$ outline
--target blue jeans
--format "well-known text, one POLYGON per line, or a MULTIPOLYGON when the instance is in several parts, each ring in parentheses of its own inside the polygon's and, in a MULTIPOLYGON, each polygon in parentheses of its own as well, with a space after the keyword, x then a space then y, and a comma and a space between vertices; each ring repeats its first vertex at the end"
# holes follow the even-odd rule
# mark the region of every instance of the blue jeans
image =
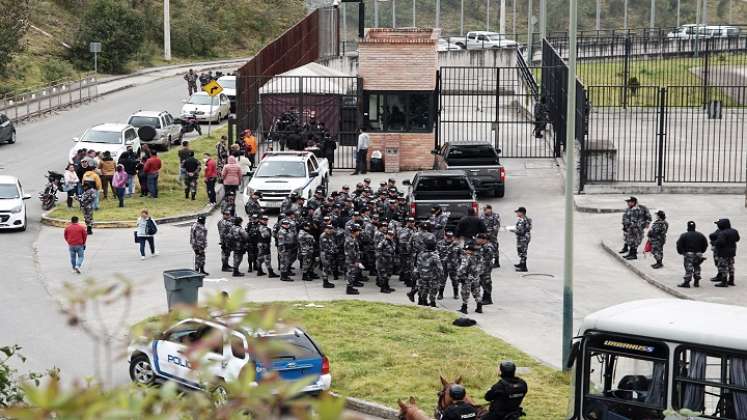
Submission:
POLYGON ((126 187, 127 195, 132 195, 134 191, 134 180, 136 176, 134 175, 128 174, 128 177, 126 187))
POLYGON ((96 190, 95 193, 94 203, 93 204, 94 210, 98 210, 99 208, 99 201, 100 191, 96 190))
POLYGON ((84 259, 84 255, 85 245, 76 245, 74 246, 70 246, 69 248, 70 262, 73 269, 81 267, 83 263, 84 259))
POLYGON ((153 198, 157 198, 158 196, 158 174, 156 173, 150 173, 152 174, 147 174, 147 183, 148 191, 151 197, 153 198))
POLYGON ((119 201, 119 207, 124 207, 125 187, 120 187, 122 188, 114 188, 115 193, 119 201))
POLYGON ((151 254, 155 254, 155 250, 154 237, 152 236, 145 236, 147 237, 140 236, 139 238, 138 236, 139 242, 139 248, 141 256, 145 257, 145 246, 146 242, 148 243, 150 248, 151 254))

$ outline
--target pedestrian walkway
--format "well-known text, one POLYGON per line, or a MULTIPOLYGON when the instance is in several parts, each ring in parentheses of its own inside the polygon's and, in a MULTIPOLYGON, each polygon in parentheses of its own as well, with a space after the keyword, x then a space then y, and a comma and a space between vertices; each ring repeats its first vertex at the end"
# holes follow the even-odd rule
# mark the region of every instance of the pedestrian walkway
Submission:
MULTIPOLYGON (((650 267, 655 261, 650 254, 641 255, 642 247, 639 251, 639 259, 630 261, 617 258, 620 265, 675 296, 712 302, 739 305, 747 305, 747 244, 746 239, 739 243, 735 262, 737 287, 716 288, 708 279, 716 275, 716 269, 710 247, 706 254, 707 260, 703 263, 701 287, 685 289, 676 287, 682 281, 684 273, 683 259, 676 251, 676 242, 680 235, 686 231, 686 224, 690 219, 696 222, 696 229, 707 236, 717 229, 713 221, 722 218, 730 218, 733 227, 747 235, 747 214, 744 195, 711 195, 657 194, 655 195, 638 195, 639 203, 648 207, 653 217, 654 212, 659 209, 666 212, 669 229, 664 251, 664 267, 656 270, 650 267)), ((595 209, 609 211, 618 210, 616 214, 597 215, 601 235, 600 245, 615 255, 623 246, 621 219, 625 206, 624 200, 630 195, 589 195, 576 197, 576 205, 592 211, 595 209)))

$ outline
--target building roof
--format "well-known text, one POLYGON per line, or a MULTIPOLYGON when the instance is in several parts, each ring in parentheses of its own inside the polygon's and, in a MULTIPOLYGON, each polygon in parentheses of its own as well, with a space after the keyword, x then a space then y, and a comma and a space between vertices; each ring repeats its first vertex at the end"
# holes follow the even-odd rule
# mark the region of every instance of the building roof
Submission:
POLYGON ((598 330, 659 339, 666 341, 693 343, 739 350, 747 351, 747 335, 744 330, 747 323, 747 308, 743 307, 688 300, 668 299, 648 299, 629 302, 607 308, 589 315, 584 320, 580 329, 581 334, 589 330, 598 330))
POLYGON ((367 28, 364 39, 359 41, 359 43, 364 43, 404 44, 435 44, 440 36, 440 30, 429 28, 367 28))
POLYGON ((335 78, 347 78, 352 77, 351 75, 322 65, 315 62, 312 62, 305 65, 289 70, 274 77, 260 88, 260 94, 281 94, 300 93, 301 88, 299 79, 304 77, 306 81, 303 88, 303 94, 337 94, 339 95, 353 93, 348 91, 356 84, 345 82, 346 79, 335 80, 335 78), (320 78, 315 80, 312 78, 320 78))

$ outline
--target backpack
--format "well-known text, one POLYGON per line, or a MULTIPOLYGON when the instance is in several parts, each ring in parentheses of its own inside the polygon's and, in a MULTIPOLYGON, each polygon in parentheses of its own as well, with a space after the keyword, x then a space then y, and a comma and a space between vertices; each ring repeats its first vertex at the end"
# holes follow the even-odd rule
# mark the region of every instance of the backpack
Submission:
POLYGON ((152 236, 156 234, 158 231, 158 229, 155 223, 152 219, 148 219, 146 223, 146 227, 145 232, 146 230, 146 235, 152 236))

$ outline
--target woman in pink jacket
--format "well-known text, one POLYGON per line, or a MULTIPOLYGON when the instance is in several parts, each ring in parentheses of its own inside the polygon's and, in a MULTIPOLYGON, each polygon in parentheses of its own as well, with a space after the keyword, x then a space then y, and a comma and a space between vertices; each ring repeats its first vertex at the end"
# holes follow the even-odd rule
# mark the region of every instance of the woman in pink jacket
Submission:
POLYGON ((124 200, 125 190, 127 185, 128 179, 128 175, 125 170, 123 164, 116 165, 116 170, 113 176, 112 181, 112 186, 117 197, 119 201, 119 208, 124 207, 124 200))
POLYGON ((224 190, 226 195, 230 193, 236 193, 241 182, 242 176, 242 171, 241 167, 237 163, 235 156, 228 156, 228 163, 223 167, 222 174, 224 190))

